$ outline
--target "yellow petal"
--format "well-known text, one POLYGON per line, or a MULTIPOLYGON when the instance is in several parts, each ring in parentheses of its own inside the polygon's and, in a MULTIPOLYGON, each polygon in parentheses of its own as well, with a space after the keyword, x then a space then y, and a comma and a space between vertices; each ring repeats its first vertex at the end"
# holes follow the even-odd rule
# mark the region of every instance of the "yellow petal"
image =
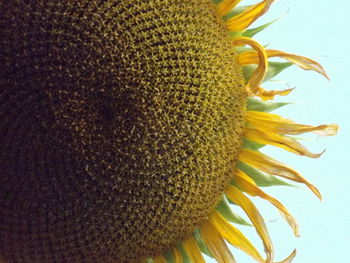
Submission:
MULTIPOLYGON (((245 88, 249 96, 258 96, 264 100, 273 99, 275 95, 287 95, 294 89, 288 89, 276 91, 276 90, 267 91, 260 86, 266 74, 268 65, 267 54, 263 46, 254 40, 246 37, 238 37, 233 40, 233 44, 236 46, 249 45, 255 50, 255 54, 257 54, 258 58, 257 68, 255 70, 246 84, 245 88)), ((238 63, 242 66, 248 62, 238 56, 238 63)))
POLYGON ((252 48, 256 50, 259 57, 259 61, 258 65, 256 69, 249 80, 246 85, 246 89, 248 93, 248 95, 252 96, 253 95, 257 95, 260 91, 261 90, 260 85, 263 80, 266 73, 268 64, 267 57, 264 47, 254 40, 246 37, 245 37, 234 38, 233 43, 234 45, 239 46, 244 45, 248 45, 252 47, 252 48))
POLYGON ((292 180, 296 182, 304 183, 319 199, 322 199, 321 195, 318 189, 304 178, 297 172, 291 168, 277 161, 272 158, 257 151, 253 151, 248 149, 242 148, 239 158, 239 160, 255 168, 265 172, 269 174, 275 175, 286 178, 292 180))
POLYGON ((238 5, 241 0, 224 0, 220 2, 220 3, 217 7, 217 11, 218 15, 223 16, 227 15, 232 9, 238 5))
POLYGON ((288 134, 295 135, 304 133, 308 132, 312 132, 316 133, 321 136, 332 136, 336 134, 338 127, 336 124, 328 125, 311 126, 309 125, 298 124, 288 119, 286 119, 278 115, 270 113, 254 111, 246 111, 246 121, 253 126, 258 128, 267 132, 272 132, 282 134, 288 134))
POLYGON ((299 236, 299 228, 297 223, 293 216, 290 213, 285 207, 285 206, 276 199, 273 197, 267 194, 258 187, 257 187, 255 183, 250 177, 240 170, 236 170, 235 176, 233 180, 234 184, 243 191, 247 193, 252 196, 258 196, 268 201, 278 209, 291 227, 292 227, 295 236, 299 236))
POLYGON ((273 254, 273 246, 270 238, 264 221, 258 210, 250 200, 237 188, 233 186, 229 186, 226 191, 226 196, 234 202, 234 203, 242 208, 250 219, 254 226, 258 234, 263 242, 265 250, 267 257, 266 262, 272 262, 273 254))
MULTIPOLYGON (((268 58, 273 57, 279 57, 287 60, 295 64, 301 68, 305 70, 312 70, 317 72, 329 79, 329 78, 323 67, 317 62, 313 60, 306 57, 301 56, 294 54, 287 53, 282 51, 270 49, 266 49, 267 56, 268 58)), ((241 65, 258 64, 259 62, 259 56, 258 52, 254 51, 247 51, 239 54, 237 59, 240 64, 241 65)))
POLYGON ((183 246, 189 257, 192 262, 197 263, 205 263, 205 261, 200 251, 200 249, 195 239, 191 236, 190 237, 186 239, 183 243, 183 246))
POLYGON ((303 145, 299 143, 295 140, 289 137, 283 136, 273 132, 267 132, 263 130, 249 128, 245 128, 244 133, 244 137, 249 140, 261 144, 273 145, 274 146, 279 147, 288 151, 299 155, 306 156, 313 158, 317 158, 321 156, 323 152, 318 154, 314 154, 308 151, 303 145))
POLYGON ((172 248, 172 253, 174 257, 175 261, 175 263, 183 263, 183 259, 180 252, 178 250, 175 246, 172 248))
POLYGON ((283 51, 268 49, 270 50, 267 50, 268 57, 280 57, 285 59, 297 65, 301 68, 305 70, 312 70, 317 72, 329 79, 329 78, 324 69, 319 63, 313 60, 306 57, 301 56, 284 52, 283 51))
POLYGON ((213 256, 218 262, 219 263, 236 263, 236 262, 222 237, 216 228, 208 221, 207 221, 202 224, 201 228, 200 228, 203 240, 207 246, 209 250, 213 256))
POLYGON ((256 249, 246 237, 236 228, 224 219, 219 213, 215 212, 210 216, 210 221, 216 228, 220 233, 224 239, 237 248, 242 250, 251 256, 256 260, 259 262, 265 262, 264 260, 256 249))
POLYGON ((271 100, 277 95, 281 96, 285 96, 289 94, 295 88, 291 88, 282 90, 265 90, 261 88, 260 87, 258 95, 257 93, 256 95, 259 96, 262 100, 266 101, 267 100, 271 100))
POLYGON ((265 0, 257 4, 253 5, 246 10, 239 14, 227 20, 227 27, 230 31, 235 32, 243 31, 245 29, 250 26, 250 25, 267 11, 274 0, 265 0))

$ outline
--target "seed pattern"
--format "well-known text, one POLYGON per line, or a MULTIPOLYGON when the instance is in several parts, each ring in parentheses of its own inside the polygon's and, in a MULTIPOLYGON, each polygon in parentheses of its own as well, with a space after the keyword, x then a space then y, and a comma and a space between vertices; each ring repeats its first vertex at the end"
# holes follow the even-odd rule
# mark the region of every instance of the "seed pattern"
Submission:
POLYGON ((235 52, 210 0, 99 1, 95 0, 39 1, 20 0, 0 2, 0 144, 0 259, 6 262, 138 262, 141 257, 154 256, 187 237, 208 215, 218 202, 233 173, 241 143, 246 97, 240 69, 235 60, 235 52))

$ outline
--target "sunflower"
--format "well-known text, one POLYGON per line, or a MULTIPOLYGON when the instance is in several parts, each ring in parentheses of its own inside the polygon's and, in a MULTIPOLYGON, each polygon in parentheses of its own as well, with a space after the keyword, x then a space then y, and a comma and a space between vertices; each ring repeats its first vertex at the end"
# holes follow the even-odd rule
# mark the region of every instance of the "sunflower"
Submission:
MULTIPOLYGON (((204 254, 221 263, 236 262, 227 243, 245 252, 258 262, 274 262, 273 245, 263 218, 249 197, 256 196, 266 200, 276 207, 298 237, 298 223, 283 204, 263 190, 264 186, 289 185, 284 179, 304 184, 320 199, 321 195, 317 188, 292 168, 264 154, 260 149, 267 144, 299 155, 315 158, 322 156, 307 150, 294 136, 311 132, 321 136, 335 135, 337 128, 336 124, 314 126, 297 123, 270 112, 289 103, 273 102, 275 96, 289 94, 293 89, 265 90, 262 84, 293 64, 305 70, 312 70, 328 78, 320 63, 305 57, 264 47, 252 38, 271 23, 251 28, 256 20, 267 12, 273 0, 264 0, 252 5, 242 5, 240 0, 122 0, 102 0, 32 1, 19 0, 0 2, 0 102, 0 262, 171 262, 205 262, 204 254), (262 255, 239 229, 240 225, 249 225, 255 229, 262 242, 266 256, 262 255), (269 61, 276 57, 286 62, 269 61), (237 208, 247 215, 242 217, 237 208)), ((294 251, 282 262, 291 262, 295 255, 294 251)))

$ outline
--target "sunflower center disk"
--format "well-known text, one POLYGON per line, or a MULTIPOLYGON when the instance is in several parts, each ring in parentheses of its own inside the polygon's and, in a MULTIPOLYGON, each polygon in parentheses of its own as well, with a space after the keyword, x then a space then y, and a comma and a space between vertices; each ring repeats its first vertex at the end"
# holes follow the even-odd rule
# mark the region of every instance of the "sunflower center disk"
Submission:
POLYGON ((0 108, 1 117, 0 130, 3 145, 0 149, 1 166, 0 197, 0 257, 12 262, 15 258, 19 262, 81 262, 88 259, 92 262, 132 262, 144 257, 156 255, 185 238, 194 230, 216 205, 233 173, 241 142, 246 96, 239 66, 235 63, 233 47, 214 10, 211 1, 131 1, 69 1, 62 3, 55 1, 35 2, 19 1, 0 4, 0 12, 5 22, 0 24, 2 46, 0 50, 1 79, 0 108))

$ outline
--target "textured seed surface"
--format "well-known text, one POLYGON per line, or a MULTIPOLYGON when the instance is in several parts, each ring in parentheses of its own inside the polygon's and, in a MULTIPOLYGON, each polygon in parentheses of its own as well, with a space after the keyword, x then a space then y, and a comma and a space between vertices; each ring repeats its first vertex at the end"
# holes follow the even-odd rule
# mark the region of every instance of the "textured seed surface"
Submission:
POLYGON ((137 262, 141 258, 158 254, 188 236, 206 217, 220 199, 225 186, 232 176, 240 145, 246 96, 242 84, 240 70, 235 61, 233 48, 210 0, 180 0, 124 1, 69 0, 65 1, 43 0, 0 1, 0 260, 8 262, 137 262))

